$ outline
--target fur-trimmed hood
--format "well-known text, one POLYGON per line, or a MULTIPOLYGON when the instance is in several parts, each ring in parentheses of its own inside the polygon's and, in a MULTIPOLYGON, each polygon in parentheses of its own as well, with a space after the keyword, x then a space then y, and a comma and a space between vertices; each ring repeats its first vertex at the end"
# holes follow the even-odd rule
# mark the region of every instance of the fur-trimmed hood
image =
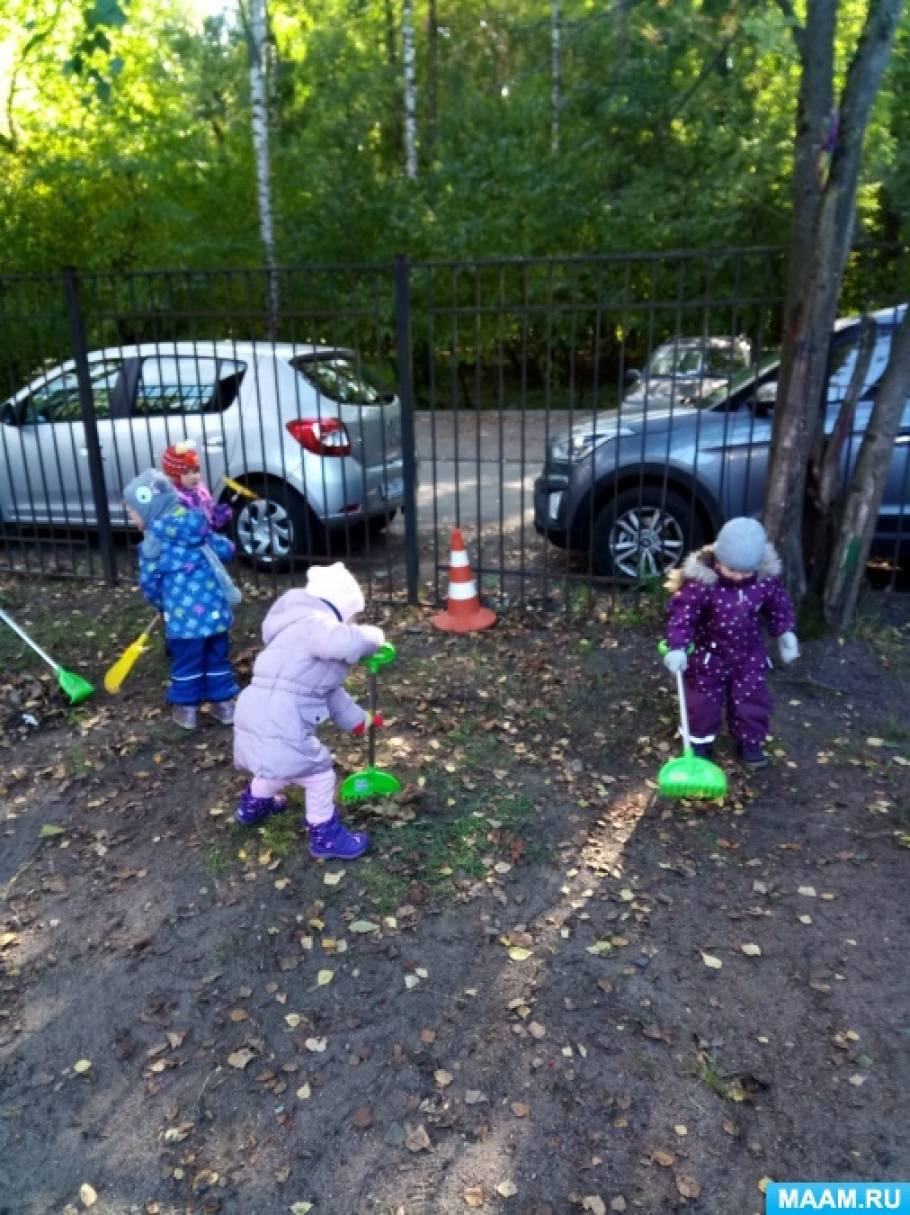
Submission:
MULTIPOLYGON (((677 593, 687 582, 699 582, 707 586, 715 585, 721 579, 715 567, 714 544, 703 547, 688 555, 682 565, 671 572, 666 581, 666 589, 671 593, 677 593)), ((781 560, 774 545, 769 542, 765 545, 764 555, 755 573, 756 580, 780 576, 782 569, 781 560)))

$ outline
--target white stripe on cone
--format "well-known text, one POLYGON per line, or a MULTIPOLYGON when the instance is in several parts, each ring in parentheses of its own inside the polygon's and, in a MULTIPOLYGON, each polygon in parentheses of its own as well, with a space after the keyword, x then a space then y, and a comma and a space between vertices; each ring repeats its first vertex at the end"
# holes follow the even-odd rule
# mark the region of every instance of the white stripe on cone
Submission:
POLYGON ((450 553, 450 567, 467 567, 469 564, 467 552, 463 550, 452 550, 450 553))
POLYGON ((449 583, 448 598, 454 600, 467 600, 477 597, 476 581, 472 580, 470 582, 460 583, 449 583))

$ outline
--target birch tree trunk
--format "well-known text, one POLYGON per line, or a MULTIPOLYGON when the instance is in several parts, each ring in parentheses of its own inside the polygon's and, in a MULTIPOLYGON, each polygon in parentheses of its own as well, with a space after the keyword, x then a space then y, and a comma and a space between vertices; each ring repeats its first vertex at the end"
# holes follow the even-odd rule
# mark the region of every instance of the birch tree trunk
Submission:
POLYGON ((868 557, 895 443, 910 390, 910 308, 908 308, 893 341, 890 359, 878 389, 876 399, 851 478, 823 594, 823 609, 828 625, 841 633, 852 620, 868 557))
POLYGON ((856 193, 864 135, 889 55, 904 0, 871 0, 865 25, 850 64, 838 110, 833 106, 834 50, 838 0, 808 0, 806 23, 799 26, 790 0, 777 0, 792 23, 802 67, 797 113, 794 171, 794 200, 782 363, 774 421, 764 519, 767 530, 780 549, 790 589, 798 600, 806 592, 803 529, 810 461, 818 475, 823 457, 823 394, 829 345, 843 274, 852 239, 856 193), (824 173, 823 153, 827 142, 831 154, 830 169, 824 173))
POLYGON ((261 239, 263 247, 267 276, 267 324, 269 336, 274 338, 277 332, 278 296, 272 200, 269 140, 269 112, 267 62, 267 23, 266 0, 250 0, 248 37, 250 60, 251 121, 257 180, 257 196, 261 239))
POLYGON ((427 8, 427 143, 431 158, 435 151, 437 129, 438 87, 438 47, 439 43, 438 28, 437 0, 428 0, 427 8))
POLYGON ((552 0, 551 5, 551 152, 554 156, 558 154, 560 149, 561 70, 561 25, 560 0, 552 0))
POLYGON ((407 177, 411 180, 417 180, 417 125, 416 114, 417 106, 415 48, 413 10, 413 0, 403 0, 402 17, 402 36, 404 79, 405 153, 405 168, 407 177))

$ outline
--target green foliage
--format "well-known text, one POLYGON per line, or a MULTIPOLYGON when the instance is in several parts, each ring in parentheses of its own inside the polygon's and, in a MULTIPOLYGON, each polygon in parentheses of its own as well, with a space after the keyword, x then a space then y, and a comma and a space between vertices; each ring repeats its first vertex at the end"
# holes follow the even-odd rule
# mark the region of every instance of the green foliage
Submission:
MULTIPOLYGON (((786 235, 798 66, 793 37, 779 8, 726 0, 644 0, 633 6, 593 6, 585 0, 563 0, 560 153, 551 153, 550 7, 526 0, 462 0, 441 10, 433 57, 425 21, 416 25, 420 177, 410 183, 403 171, 400 6, 381 0, 327 0, 317 7, 272 0, 272 160, 279 262, 386 261, 394 252, 458 258, 781 243, 786 235)), ((123 268, 261 264, 249 110, 248 50, 239 6, 203 20, 178 0, 60 0, 54 11, 37 18, 30 0, 8 0, 0 20, 0 247, 4 269, 123 268)), ((896 238, 905 233, 910 192, 910 154, 900 136, 910 116, 910 56, 905 29, 873 120, 859 212, 863 231, 896 238)), ((859 0, 841 0, 840 71, 864 9, 859 0)))

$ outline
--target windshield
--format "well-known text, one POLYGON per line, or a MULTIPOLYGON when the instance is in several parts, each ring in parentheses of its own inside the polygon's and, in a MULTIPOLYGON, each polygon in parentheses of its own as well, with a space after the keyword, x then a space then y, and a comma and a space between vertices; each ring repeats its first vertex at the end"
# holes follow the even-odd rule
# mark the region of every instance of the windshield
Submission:
POLYGON ((649 374, 655 376, 693 375, 698 373, 701 363, 701 351, 697 348, 690 348, 669 345, 658 349, 653 355, 648 368, 649 374))
POLYGON ((655 351, 648 366, 648 375, 653 376, 691 376, 702 374, 713 376, 726 376, 734 374, 748 366, 744 351, 734 343, 720 339, 708 339, 707 344, 683 342, 668 342, 655 351))
POLYGON ((298 356, 288 361, 299 372, 325 397, 342 404, 374 405, 391 402, 395 396, 367 368, 349 356, 340 354, 330 354, 322 357, 298 356))
POLYGON ((719 386, 696 403, 699 408, 712 408, 723 404, 737 392, 751 384, 755 386, 767 378, 766 374, 777 370, 780 364, 780 355, 775 353, 763 356, 758 363, 751 367, 742 369, 732 376, 729 381, 719 386))

